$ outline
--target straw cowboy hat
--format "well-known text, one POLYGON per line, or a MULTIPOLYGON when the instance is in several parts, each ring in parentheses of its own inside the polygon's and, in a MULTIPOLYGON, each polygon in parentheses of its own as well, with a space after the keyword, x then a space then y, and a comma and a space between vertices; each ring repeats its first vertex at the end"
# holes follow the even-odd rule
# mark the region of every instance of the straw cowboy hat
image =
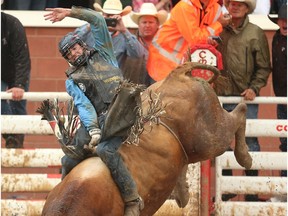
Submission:
POLYGON ((132 7, 130 6, 126 6, 123 10, 122 2, 121 4, 120 0, 107 0, 104 2, 103 9, 100 4, 96 3, 93 4, 94 8, 96 11, 108 14, 118 15, 124 16, 128 14, 132 11, 132 7))
POLYGON ((157 18, 161 26, 164 22, 165 22, 168 16, 168 15, 167 11, 163 10, 158 11, 153 3, 143 3, 141 6, 140 11, 139 13, 133 12, 130 16, 133 22, 137 24, 138 26, 138 21, 141 16, 148 15, 153 16, 157 18))
POLYGON ((226 8, 228 8, 229 2, 232 1, 237 2, 241 2, 247 4, 247 5, 249 9, 248 14, 250 14, 255 10, 256 4, 256 0, 224 0, 224 4, 226 8))
POLYGON ((287 19, 287 5, 285 4, 283 4, 280 8, 278 12, 278 14, 279 15, 275 14, 268 15, 269 19, 273 22, 277 24, 278 19, 287 19))

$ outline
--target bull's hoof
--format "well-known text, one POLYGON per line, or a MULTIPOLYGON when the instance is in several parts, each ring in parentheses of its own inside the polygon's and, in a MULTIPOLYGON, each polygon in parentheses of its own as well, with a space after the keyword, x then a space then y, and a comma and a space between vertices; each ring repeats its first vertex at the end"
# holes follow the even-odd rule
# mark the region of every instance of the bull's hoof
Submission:
POLYGON ((246 160, 243 164, 243 166, 246 167, 244 168, 248 170, 251 169, 252 165, 252 159, 250 155, 250 159, 246 160))
POLYGON ((185 208, 188 203, 189 199, 189 192, 187 197, 187 195, 183 198, 180 200, 181 199, 176 199, 176 202, 179 208, 185 208))
POLYGON ((185 208, 189 201, 190 194, 189 191, 188 186, 189 188, 188 183, 186 189, 187 190, 182 190, 175 192, 176 189, 174 187, 174 189, 169 197, 169 199, 174 199, 176 202, 179 208, 185 208))
POLYGON ((242 167, 246 167, 244 168, 248 170, 252 167, 252 158, 249 153, 246 155, 242 155, 240 156, 236 154, 235 155, 237 161, 242 167))

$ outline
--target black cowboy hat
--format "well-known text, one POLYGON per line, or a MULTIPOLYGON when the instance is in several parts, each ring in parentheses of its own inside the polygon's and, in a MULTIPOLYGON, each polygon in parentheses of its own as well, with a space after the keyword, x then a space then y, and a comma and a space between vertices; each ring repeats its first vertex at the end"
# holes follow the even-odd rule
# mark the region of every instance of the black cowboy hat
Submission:
POLYGON ((280 19, 287 19, 287 4, 283 4, 280 8, 278 12, 278 16, 277 14, 272 14, 268 15, 268 18, 273 22, 277 24, 277 20, 280 19))

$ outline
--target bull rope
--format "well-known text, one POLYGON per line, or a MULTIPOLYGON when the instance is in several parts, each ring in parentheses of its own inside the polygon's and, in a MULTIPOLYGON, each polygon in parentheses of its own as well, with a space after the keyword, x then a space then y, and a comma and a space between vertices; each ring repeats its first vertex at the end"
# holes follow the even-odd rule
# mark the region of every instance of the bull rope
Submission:
POLYGON ((178 137, 172 129, 165 123, 159 118, 158 120, 158 124, 159 124, 165 127, 176 139, 179 143, 185 156, 187 164, 189 160, 189 159, 185 149, 182 143, 178 137))
POLYGON ((160 117, 165 113, 165 108, 166 106, 162 104, 162 101, 160 97, 160 94, 154 93, 156 92, 149 91, 147 95, 148 95, 148 101, 149 107, 147 113, 144 114, 142 108, 138 108, 138 117, 135 122, 133 126, 131 127, 129 136, 128 137, 125 141, 127 144, 131 144, 138 145, 139 141, 139 137, 142 133, 144 130, 144 125, 149 122, 151 128, 153 123, 157 125, 161 124, 163 126, 174 136, 180 145, 185 156, 186 161, 188 164, 189 159, 184 147, 182 143, 178 137, 175 133, 167 124, 162 121, 161 121, 160 117))

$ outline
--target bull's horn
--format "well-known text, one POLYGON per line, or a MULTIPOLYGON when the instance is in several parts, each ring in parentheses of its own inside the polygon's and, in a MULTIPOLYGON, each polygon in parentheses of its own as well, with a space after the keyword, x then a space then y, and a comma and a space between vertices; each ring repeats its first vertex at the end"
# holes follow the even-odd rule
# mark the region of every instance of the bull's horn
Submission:
POLYGON ((220 72, 217 68, 213 66, 200 63, 192 62, 185 62, 182 68, 184 69, 183 72, 185 72, 185 75, 189 75, 192 76, 191 71, 195 69, 203 69, 208 70, 214 73, 213 74, 213 75, 207 82, 211 84, 212 83, 217 79, 220 74, 220 72))

